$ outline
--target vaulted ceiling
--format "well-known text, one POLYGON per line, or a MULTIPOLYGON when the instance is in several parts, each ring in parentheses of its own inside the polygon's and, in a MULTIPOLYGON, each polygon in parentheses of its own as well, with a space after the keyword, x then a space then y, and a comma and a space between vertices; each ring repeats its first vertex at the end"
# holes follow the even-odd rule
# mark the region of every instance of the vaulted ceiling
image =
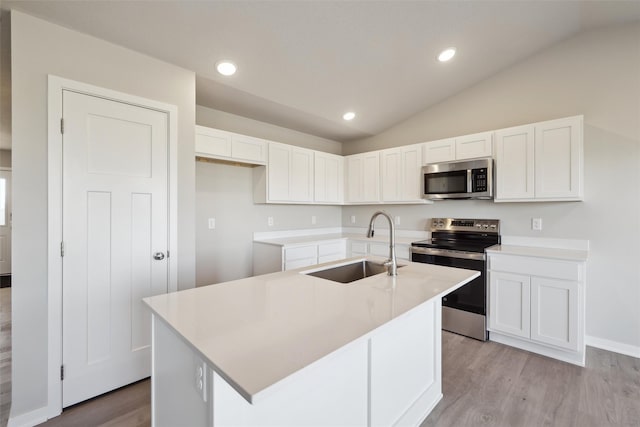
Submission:
POLYGON ((640 20, 640 2, 636 1, 62 1, 3 1, 3 9, 14 8, 81 32, 95 36, 195 71, 198 104, 342 142, 376 134, 449 97, 501 70, 577 33, 598 27, 640 20), (222 59, 232 59, 238 66, 238 71, 233 77, 223 77, 215 71, 215 63, 222 59), (453 45, 458 53, 448 64, 436 61, 438 52, 453 45), (358 114, 352 122, 342 120, 343 113, 351 110, 358 114))

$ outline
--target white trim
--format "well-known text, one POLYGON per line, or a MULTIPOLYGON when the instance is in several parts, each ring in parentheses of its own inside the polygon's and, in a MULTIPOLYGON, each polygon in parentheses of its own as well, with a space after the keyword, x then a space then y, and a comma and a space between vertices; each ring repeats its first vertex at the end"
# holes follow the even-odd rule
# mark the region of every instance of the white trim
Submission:
POLYGON ((15 417, 11 416, 8 421, 7 427, 32 427, 47 421, 48 415, 48 407, 42 407, 35 410, 25 413, 19 415, 15 417))
POLYGON ((640 359, 640 346, 636 346, 619 342, 596 337, 586 335, 585 338, 585 342, 587 346, 593 347, 633 357, 640 359))
MULTIPOLYGON (((177 168, 178 164, 177 145, 177 115, 178 111, 177 106, 50 75, 48 81, 48 265, 48 405, 29 414, 43 412, 45 420, 59 415, 62 410, 62 384, 60 380, 60 367, 62 363, 62 264, 59 254, 62 237, 62 136, 60 132, 60 119, 63 113, 62 106, 62 90, 68 90, 165 112, 168 116, 169 160, 168 169, 168 206, 169 222, 168 249, 170 253, 168 260, 168 289, 170 293, 177 290, 177 262, 178 258, 177 243, 177 168)), ((25 414, 15 419, 21 419, 25 414)))
POLYGON ((536 343, 527 339, 522 339, 490 330, 489 336, 489 340, 495 342, 510 346, 534 353, 573 364, 583 367, 585 366, 585 351, 584 346, 578 351, 570 351, 541 344, 536 343))
POLYGON ((12 167, 0 167, 0 171, 12 171, 12 167))

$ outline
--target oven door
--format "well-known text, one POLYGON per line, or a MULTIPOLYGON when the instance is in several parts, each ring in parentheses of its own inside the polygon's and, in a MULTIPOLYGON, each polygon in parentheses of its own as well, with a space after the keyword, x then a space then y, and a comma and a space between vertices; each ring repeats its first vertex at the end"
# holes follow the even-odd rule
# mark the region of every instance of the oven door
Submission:
POLYGON ((484 253, 475 253, 416 247, 412 247, 412 261, 430 264, 473 270, 480 272, 480 276, 447 295, 442 300, 443 306, 449 307, 486 316, 486 292, 485 269, 485 258, 484 253))

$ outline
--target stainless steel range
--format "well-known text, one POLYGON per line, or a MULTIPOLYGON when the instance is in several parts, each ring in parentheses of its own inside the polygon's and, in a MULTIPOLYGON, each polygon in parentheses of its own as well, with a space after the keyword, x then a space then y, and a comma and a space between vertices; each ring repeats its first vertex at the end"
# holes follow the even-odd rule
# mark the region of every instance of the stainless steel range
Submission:
POLYGON ((476 219, 433 218, 429 220, 430 239, 412 243, 411 251, 412 261, 475 270, 480 272, 480 276, 457 290, 443 297, 442 323, 443 329, 484 341, 488 338, 486 323, 486 303, 487 299, 486 272, 486 260, 485 249, 489 247, 500 243, 500 227, 499 220, 476 219))

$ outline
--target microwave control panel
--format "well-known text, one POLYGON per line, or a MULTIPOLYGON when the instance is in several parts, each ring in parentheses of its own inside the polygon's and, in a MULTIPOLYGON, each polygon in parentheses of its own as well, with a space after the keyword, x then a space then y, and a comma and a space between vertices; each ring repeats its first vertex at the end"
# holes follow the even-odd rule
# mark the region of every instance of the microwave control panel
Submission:
POLYGON ((472 192, 484 192, 488 191, 488 176, 486 168, 480 168, 476 169, 472 169, 471 172, 472 192))

